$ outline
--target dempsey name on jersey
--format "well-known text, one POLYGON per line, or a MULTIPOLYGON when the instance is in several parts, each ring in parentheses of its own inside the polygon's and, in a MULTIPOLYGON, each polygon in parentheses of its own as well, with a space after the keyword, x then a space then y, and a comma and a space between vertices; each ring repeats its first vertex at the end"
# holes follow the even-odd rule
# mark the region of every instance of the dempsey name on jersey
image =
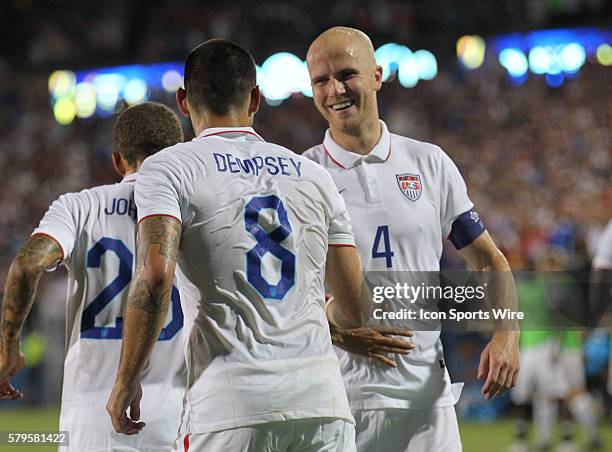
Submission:
POLYGON ((290 157, 270 156, 256 156, 251 158, 243 159, 237 157, 229 153, 221 154, 217 153, 213 153, 216 165, 217 172, 224 172, 250 174, 257 176, 265 170, 269 175, 275 175, 294 176, 301 177, 301 162, 290 157))

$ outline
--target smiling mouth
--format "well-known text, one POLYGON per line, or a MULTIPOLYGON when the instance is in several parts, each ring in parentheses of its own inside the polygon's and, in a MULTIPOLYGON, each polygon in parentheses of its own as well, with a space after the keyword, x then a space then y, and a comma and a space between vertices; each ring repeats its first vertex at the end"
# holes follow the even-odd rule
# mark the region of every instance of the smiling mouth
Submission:
POLYGON ((347 100, 330 106, 331 109, 335 111, 340 111, 345 110, 349 108, 355 104, 355 100, 347 100))

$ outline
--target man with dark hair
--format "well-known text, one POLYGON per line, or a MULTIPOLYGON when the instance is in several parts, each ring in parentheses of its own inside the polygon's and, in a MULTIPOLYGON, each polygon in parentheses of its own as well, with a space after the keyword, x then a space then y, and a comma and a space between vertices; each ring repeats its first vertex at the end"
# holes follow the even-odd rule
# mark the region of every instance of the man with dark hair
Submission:
POLYGON ((163 148, 183 141, 182 127, 174 112, 165 105, 155 102, 147 102, 127 109, 120 113, 114 128, 114 145, 116 158, 123 157, 130 166, 138 168, 144 159, 163 148))
POLYGON ((119 115, 115 127, 113 165, 123 179, 121 183, 101 186, 63 195, 53 203, 32 235, 12 263, 5 287, 0 326, 0 399, 19 399, 23 395, 8 382, 24 365, 20 347, 21 330, 34 300, 39 280, 44 271, 63 265, 69 270, 67 308, 66 351, 60 423, 60 431, 69 431, 69 451, 168 451, 178 431, 185 381, 182 333, 183 318, 177 289, 172 288, 172 312, 162 319, 163 328, 153 352, 155 356, 141 381, 147 398, 141 414, 153 427, 138 438, 115 435, 104 408, 119 360, 122 332, 122 315, 132 274, 135 245, 136 208, 133 199, 134 184, 139 167, 145 158, 164 148, 183 141, 182 127, 175 113, 163 104, 148 102, 127 109, 119 115))
MULTIPOLYGON (((191 102, 196 109, 203 108, 216 116, 226 116, 230 110, 241 105, 251 90, 256 84, 256 72, 255 63, 251 55, 243 47, 226 41, 223 46, 219 45, 207 45, 203 44, 190 53, 185 63, 185 90, 190 93, 191 102)), ((207 43, 221 42, 221 40, 212 40, 207 43)))
POLYGON ((138 420, 141 374, 168 307, 172 276, 178 259, 187 278, 199 289, 200 300, 182 304, 187 318, 193 321, 187 346, 188 386, 181 433, 174 450, 217 451, 261 451, 265 450, 354 451, 354 425, 336 357, 332 349, 327 319, 344 327, 359 327, 370 309, 363 291, 361 268, 344 204, 328 174, 321 167, 280 146, 266 142, 250 127, 261 100, 253 59, 247 50, 227 40, 210 40, 192 50, 186 62, 185 87, 176 93, 180 111, 191 119, 197 138, 165 150, 145 161, 137 181, 135 198, 139 214, 137 265, 124 318, 125 326, 122 354, 116 380, 107 408, 117 432, 135 434, 144 427, 138 420), (329 284, 335 299, 325 306, 324 271, 326 265, 329 284))

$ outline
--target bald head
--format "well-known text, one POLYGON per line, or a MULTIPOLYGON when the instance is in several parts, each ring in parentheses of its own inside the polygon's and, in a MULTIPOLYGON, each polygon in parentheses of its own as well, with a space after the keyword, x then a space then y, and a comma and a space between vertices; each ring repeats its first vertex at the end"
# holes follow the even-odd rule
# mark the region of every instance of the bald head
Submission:
POLYGON ((369 151, 371 142, 376 142, 380 133, 376 95, 382 84, 382 67, 377 65, 372 43, 366 34, 354 28, 342 27, 333 27, 317 37, 309 48, 307 55, 307 64, 312 86, 314 103, 321 114, 328 122, 334 139, 342 141, 342 137, 351 136, 360 143, 365 143, 364 150, 369 151))
POLYGON ((376 63, 373 46, 369 37, 363 32, 357 29, 348 27, 337 26, 329 29, 318 36, 309 47, 307 55, 307 63, 310 64, 322 58, 337 57, 341 55, 356 59, 361 63, 375 67, 376 63))

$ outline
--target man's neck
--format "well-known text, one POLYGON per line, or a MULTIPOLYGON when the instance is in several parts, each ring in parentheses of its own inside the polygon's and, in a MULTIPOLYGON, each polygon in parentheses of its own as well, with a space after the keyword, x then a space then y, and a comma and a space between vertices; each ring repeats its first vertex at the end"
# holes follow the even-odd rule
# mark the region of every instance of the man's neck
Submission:
POLYGON ((340 130, 330 127, 331 136, 336 143, 346 150, 362 155, 367 155, 373 149, 380 139, 382 132, 382 128, 377 118, 376 120, 368 124, 364 124, 354 133, 340 131, 340 130))
POLYGON ((206 129, 212 128, 233 127, 252 127, 252 116, 247 116, 243 114, 232 113, 222 116, 217 116, 209 114, 196 115, 192 115, 191 119, 195 134, 198 136, 206 129))

